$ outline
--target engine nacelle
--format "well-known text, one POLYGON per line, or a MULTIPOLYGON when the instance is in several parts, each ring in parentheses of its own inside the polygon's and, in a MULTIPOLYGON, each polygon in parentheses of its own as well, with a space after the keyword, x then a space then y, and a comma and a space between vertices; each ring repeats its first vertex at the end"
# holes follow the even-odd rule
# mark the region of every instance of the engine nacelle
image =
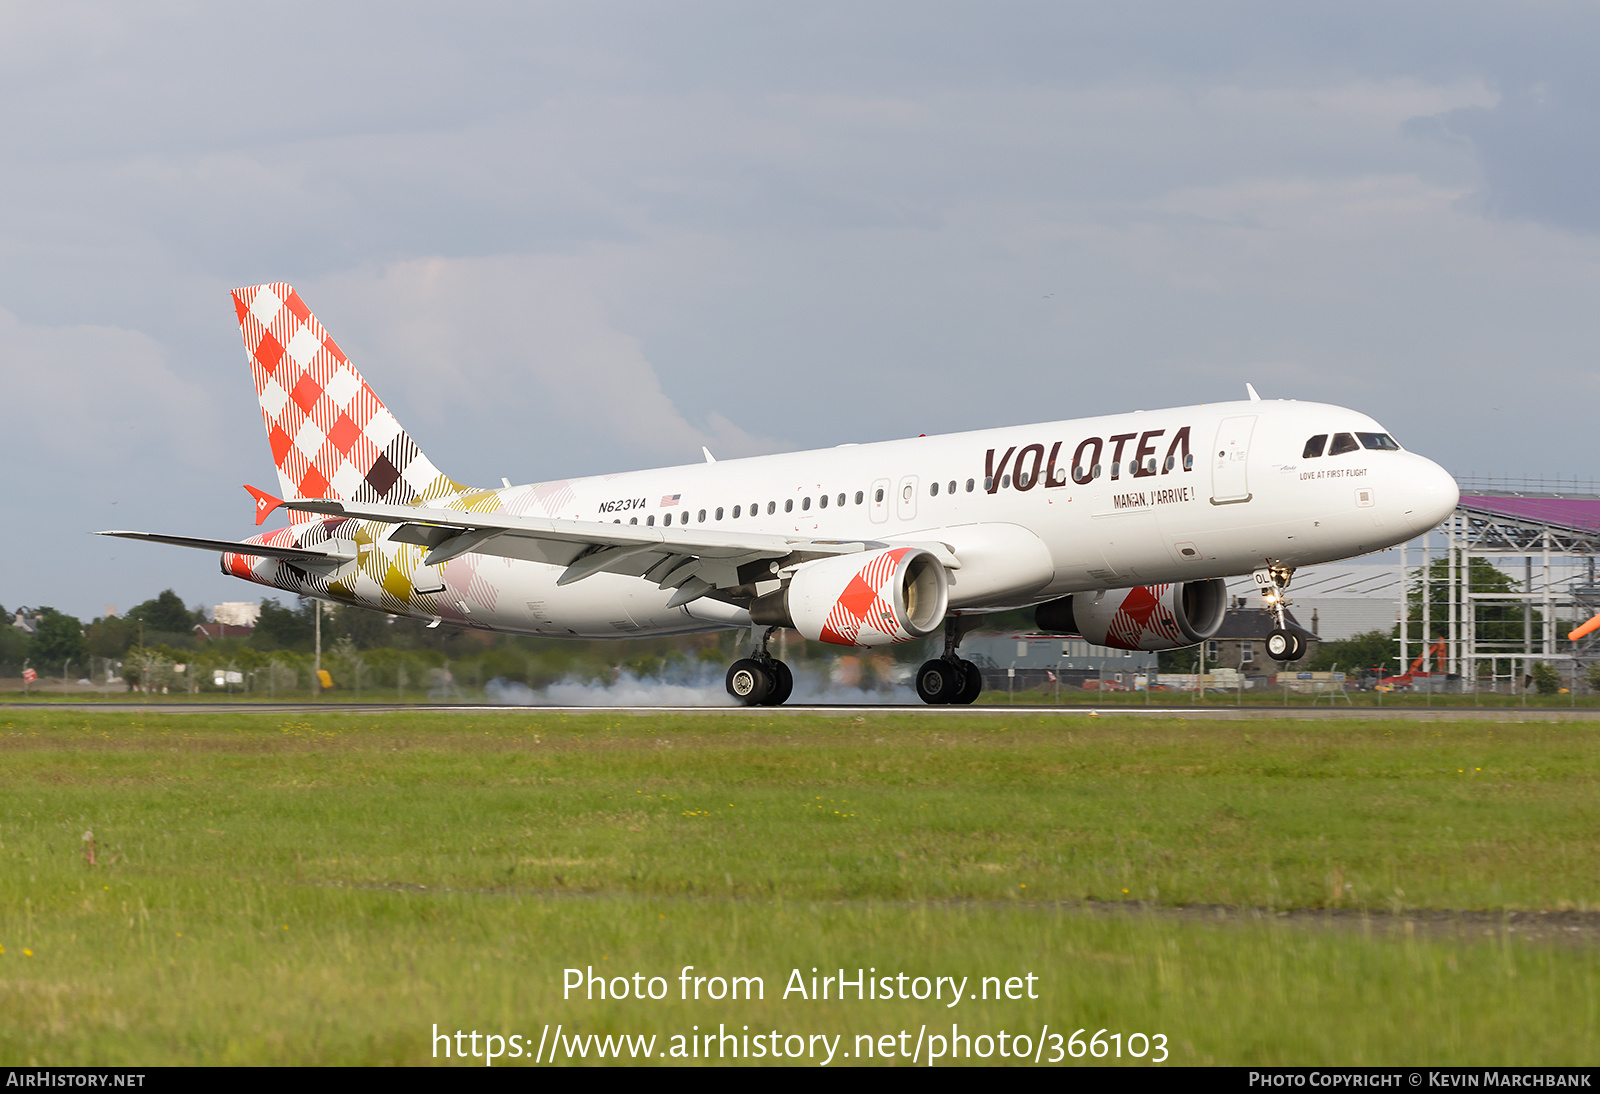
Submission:
POLYGON ((808 639, 848 646, 877 646, 913 640, 935 632, 943 623, 948 604, 949 574, 931 553, 916 547, 899 547, 816 560, 799 566, 784 589, 753 601, 750 607, 751 620, 760 625, 793 627, 808 639))
POLYGON ((1093 643, 1114 648, 1149 651, 1170 650, 1192 645, 1216 635, 1223 621, 1227 602, 1226 584, 1221 578, 1203 581, 1168 584, 1076 594, 1038 606, 1035 619, 1040 629, 1054 633, 1078 634, 1093 643))

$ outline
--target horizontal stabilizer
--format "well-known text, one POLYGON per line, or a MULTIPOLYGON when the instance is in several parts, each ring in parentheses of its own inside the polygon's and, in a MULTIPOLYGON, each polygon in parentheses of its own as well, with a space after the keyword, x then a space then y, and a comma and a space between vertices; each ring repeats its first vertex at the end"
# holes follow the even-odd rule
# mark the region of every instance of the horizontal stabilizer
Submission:
POLYGON ((354 561, 354 553, 346 554, 314 548, 282 547, 225 540, 177 536, 133 531, 111 530, 94 534, 175 545, 198 549, 277 559, 292 563, 319 565, 340 564, 354 561))

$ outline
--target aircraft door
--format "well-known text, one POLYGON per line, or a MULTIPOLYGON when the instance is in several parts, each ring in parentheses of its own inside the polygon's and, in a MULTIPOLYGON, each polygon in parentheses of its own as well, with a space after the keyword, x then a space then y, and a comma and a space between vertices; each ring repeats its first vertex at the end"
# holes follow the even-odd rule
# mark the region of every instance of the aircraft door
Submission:
POLYGON ((870 520, 875 523, 882 523, 887 521, 889 512, 891 483, 889 479, 880 479, 873 482, 868 498, 870 520))
POLYGON ((1251 498, 1248 480, 1248 457, 1250 441, 1257 415, 1244 415, 1225 419, 1220 423, 1212 450, 1213 482, 1211 504, 1224 504, 1248 502, 1251 498))
POLYGON ((917 511, 917 498, 918 476, 908 476, 901 479, 896 491, 896 500, 897 514, 901 520, 910 520, 915 519, 917 511))

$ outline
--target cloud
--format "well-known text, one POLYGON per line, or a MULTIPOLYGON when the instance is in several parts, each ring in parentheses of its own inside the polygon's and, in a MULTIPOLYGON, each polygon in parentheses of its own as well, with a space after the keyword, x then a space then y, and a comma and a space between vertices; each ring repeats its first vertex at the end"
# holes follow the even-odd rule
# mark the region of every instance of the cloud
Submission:
POLYGON ((1590 73, 1580 76, 1513 89, 1492 107, 1468 107, 1417 120, 1412 132, 1466 140, 1476 152, 1485 177, 1480 204, 1493 215, 1536 220, 1550 225, 1593 233, 1600 229, 1600 81, 1590 73))
POLYGON ((227 535, 228 523, 196 528, 195 515, 226 495, 225 510, 236 516, 240 534, 250 526, 228 465, 232 436, 247 432, 260 445, 259 426, 221 421, 209 391, 182 377, 173 366, 171 349, 145 333, 101 324, 50 325, 26 322, 0 307, 0 372, 5 394, 0 453, 0 496, 4 501, 6 536, 0 539, 0 601, 9 606, 46 603, 86 618, 100 614, 108 601, 126 606, 174 586, 191 599, 222 599, 215 559, 186 551, 156 552, 143 545, 90 536, 90 530, 129 527, 227 535))
POLYGON ((74 476, 90 471, 101 477, 133 457, 204 466, 208 447, 218 438, 214 407, 206 392, 179 377, 168 362, 168 351, 144 332, 97 325, 48 326, 23 323, 13 312, 0 307, 0 360, 4 366, 7 412, 5 462, 18 472, 25 465, 34 473, 71 469, 74 476))
MULTIPOLYGON (((433 428, 485 443, 498 459, 518 459, 517 471, 543 478, 545 473, 527 465, 530 447, 550 462, 560 458, 549 442, 612 462, 567 467, 566 474, 625 469, 617 458, 670 462, 697 462, 702 444, 719 456, 740 456, 775 450, 778 442, 746 432, 702 402, 693 422, 666 392, 638 340, 611 325, 585 260, 564 255, 416 259, 319 278, 301 291, 338 340, 341 323, 352 319, 359 338, 346 346, 379 395, 403 385, 409 408, 433 428)), ((428 448, 427 430, 408 426, 417 442, 428 448)))

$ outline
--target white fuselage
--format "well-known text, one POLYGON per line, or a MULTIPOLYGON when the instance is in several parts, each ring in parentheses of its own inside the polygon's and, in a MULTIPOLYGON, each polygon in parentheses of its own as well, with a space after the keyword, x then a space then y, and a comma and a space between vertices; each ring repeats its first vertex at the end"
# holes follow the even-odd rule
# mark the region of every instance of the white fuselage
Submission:
MULTIPOLYGON (((993 610, 1037 603, 1074 592, 1233 576, 1270 564, 1292 567, 1337 560, 1401 543, 1443 520, 1458 502, 1456 483, 1438 464, 1411 452, 1365 448, 1305 459, 1306 440, 1316 434, 1383 434, 1383 427, 1364 414, 1328 404, 1249 400, 907 439, 548 482, 485 492, 486 508, 512 514, 622 523, 687 525, 838 540, 941 544, 960 562, 951 572, 950 607, 956 611, 993 610), (1074 481, 1079 466, 1101 472, 1087 482, 1074 481)), ((749 624, 745 610, 709 597, 668 609, 671 593, 642 578, 603 573, 558 588, 562 566, 468 553, 445 564, 436 614, 452 623, 522 633, 606 638, 749 624)), ((389 555, 422 549, 388 541, 394 526, 367 525, 369 541, 359 547, 389 555)), ((351 588, 354 602, 380 606, 357 582, 351 588)))

